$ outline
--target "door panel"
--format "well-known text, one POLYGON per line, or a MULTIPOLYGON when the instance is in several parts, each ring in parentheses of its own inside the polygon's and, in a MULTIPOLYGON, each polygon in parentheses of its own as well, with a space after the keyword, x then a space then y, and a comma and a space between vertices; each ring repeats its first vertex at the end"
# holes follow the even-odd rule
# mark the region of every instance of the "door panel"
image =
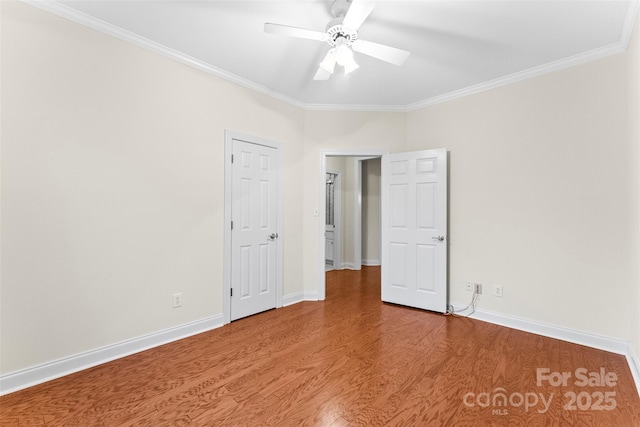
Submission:
MULTIPOLYGON (((407 245, 402 243, 392 242, 389 243, 390 253, 389 265, 390 269, 390 285, 394 287, 406 289, 406 273, 407 245)), ((385 264, 383 259, 383 261, 383 267, 385 264)))
POLYGON ((276 307, 277 251, 276 239, 277 235, 277 157, 275 148, 250 143, 233 139, 232 190, 233 197, 231 213, 234 226, 231 235, 231 286, 232 292, 231 296, 230 319, 234 320, 276 307))
POLYGON ((446 313, 447 299, 447 172, 446 149, 438 149, 416 152, 391 154, 382 156, 382 190, 381 194, 382 248, 382 301, 446 313))

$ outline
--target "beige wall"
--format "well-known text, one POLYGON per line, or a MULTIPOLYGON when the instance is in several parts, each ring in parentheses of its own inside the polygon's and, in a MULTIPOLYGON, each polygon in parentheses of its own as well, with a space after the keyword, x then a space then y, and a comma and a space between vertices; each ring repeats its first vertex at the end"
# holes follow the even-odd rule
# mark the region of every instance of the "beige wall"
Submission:
POLYGON ((224 130, 228 128, 278 141, 284 146, 284 295, 302 291, 302 240, 285 236, 300 236, 301 222, 303 111, 24 4, 2 1, 2 240, 1 373, 7 373, 222 313, 223 180, 224 130), (178 310, 170 307, 170 295, 182 291, 184 306, 178 310))
POLYGON ((362 256, 363 264, 379 265, 380 259, 380 195, 381 161, 379 158, 365 161, 362 162, 362 256))
POLYGON ((635 259, 635 276, 633 280, 636 285, 630 294, 629 302, 632 306, 632 314, 630 321, 632 335, 631 339, 636 355, 640 355, 640 203, 639 199, 640 189, 640 17, 638 17, 632 39, 628 49, 627 62, 627 74, 629 105, 630 139, 633 148, 628 159, 631 169, 634 174, 630 188, 630 207, 632 218, 632 223, 636 225, 631 234, 636 236, 631 249, 631 257, 635 259))
POLYGON ((356 167, 355 160, 351 157, 345 157, 344 162, 345 167, 342 178, 343 182, 342 213, 342 245, 343 257, 341 267, 346 267, 353 268, 355 260, 355 248, 356 244, 354 232, 355 216, 356 180, 356 167))
POLYGON ((630 209, 638 204, 637 153, 638 141, 630 141, 625 62, 626 55, 617 55, 586 64, 410 113, 407 128, 408 150, 442 147, 450 149, 450 293, 452 302, 466 305, 472 296, 463 289, 463 281, 477 281, 486 287, 478 305, 483 309, 567 328, 628 340, 632 337, 630 321, 634 308, 628 296, 637 292, 637 209, 630 209), (491 297, 492 284, 504 285, 504 298, 491 297))
POLYGON ((398 151, 442 147, 450 149, 451 302, 465 305, 471 297, 461 288, 464 280, 504 285, 504 298, 496 299, 485 292, 478 305, 483 309, 633 342, 640 354, 640 269, 638 265, 640 172, 638 116, 638 28, 630 52, 409 113, 303 111, 21 3, 0 2, 1 24, 2 255, 0 316, 1 372, 5 374, 221 313, 222 267, 224 129, 230 129, 278 141, 283 145, 285 296, 302 292, 312 297, 322 273, 319 263, 319 227, 325 220, 312 214, 319 205, 321 150, 398 151), (170 294, 183 292, 184 308, 170 309, 170 294))

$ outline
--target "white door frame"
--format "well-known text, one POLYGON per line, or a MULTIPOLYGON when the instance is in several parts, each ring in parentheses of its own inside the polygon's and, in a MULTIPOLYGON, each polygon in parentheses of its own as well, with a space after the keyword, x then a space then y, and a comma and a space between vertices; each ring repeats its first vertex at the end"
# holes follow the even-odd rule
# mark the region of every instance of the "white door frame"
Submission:
MULTIPOLYGON (((331 173, 336 175, 336 180, 334 186, 334 242, 334 258, 333 262, 334 269, 340 269, 342 261, 342 193, 341 189, 342 177, 342 172, 335 170, 326 170, 325 175, 326 177, 326 173, 331 173), (335 245, 337 241, 339 245, 335 245)), ((326 185, 325 187, 325 219, 326 217, 326 185)))
MULTIPOLYGON (((355 213, 358 224, 360 224, 361 206, 361 162, 368 159, 380 157, 390 152, 387 150, 321 150, 320 155, 320 181, 318 210, 320 219, 318 222, 318 257, 317 264, 318 268, 317 285, 317 290, 318 300, 325 300, 326 296, 325 269, 325 232, 326 202, 326 191, 325 178, 327 169, 326 166, 326 159, 328 156, 345 157, 358 157, 354 160, 356 163, 356 185, 360 187, 356 194, 355 213)), ((356 253, 355 261, 361 264, 361 230, 361 225, 355 225, 354 226, 354 250, 356 253)))
POLYGON ((276 149, 279 160, 277 174, 277 231, 279 237, 275 240, 276 246, 277 261, 276 284, 276 308, 282 307, 283 303, 283 241, 284 237, 283 224, 283 209, 281 147, 280 143, 230 130, 225 129, 224 189, 224 197, 223 272, 222 300, 223 306, 223 323, 228 324, 231 320, 231 262, 232 244, 231 235, 232 205, 232 169, 231 156, 233 152, 233 140, 239 140, 249 143, 270 147, 276 149))

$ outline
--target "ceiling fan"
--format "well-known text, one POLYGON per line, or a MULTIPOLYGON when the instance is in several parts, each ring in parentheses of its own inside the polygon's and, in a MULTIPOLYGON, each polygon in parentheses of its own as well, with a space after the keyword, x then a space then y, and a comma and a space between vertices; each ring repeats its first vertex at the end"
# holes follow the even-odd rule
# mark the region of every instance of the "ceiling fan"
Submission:
POLYGON ((375 7, 375 3, 361 0, 336 0, 332 3, 331 12, 336 17, 329 22, 324 32, 271 23, 264 23, 264 32, 299 38, 311 39, 328 43, 331 47, 314 76, 314 80, 328 80, 335 70, 336 63, 344 67, 345 75, 360 67, 354 60, 352 50, 398 66, 403 64, 410 54, 408 51, 376 43, 358 39, 358 29, 367 18, 375 7))

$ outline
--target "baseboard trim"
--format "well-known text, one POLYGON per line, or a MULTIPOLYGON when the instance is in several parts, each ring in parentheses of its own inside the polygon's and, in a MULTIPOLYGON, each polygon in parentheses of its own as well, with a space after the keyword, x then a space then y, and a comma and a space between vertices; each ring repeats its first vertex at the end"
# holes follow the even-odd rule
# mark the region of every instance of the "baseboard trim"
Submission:
POLYGON ((304 295, 303 300, 306 301, 317 301, 321 300, 319 298, 318 292, 304 292, 304 295))
POLYGON ((356 264, 350 263, 343 263, 340 265, 340 269, 343 269, 356 270, 355 265, 356 264))
POLYGON ((307 301, 317 301, 319 300, 317 292, 299 292, 292 294, 288 295, 283 298, 283 307, 295 304, 300 302, 307 301))
POLYGON ((356 266, 354 263, 350 262, 343 262, 337 270, 360 270, 360 267, 356 268, 356 266))
POLYGON ((367 266, 380 266, 381 264, 380 260, 375 259, 371 260, 367 259, 362 259, 362 265, 367 266))
POLYGON ((298 292, 296 293, 290 294, 283 297, 283 307, 284 307, 295 304, 301 302, 305 300, 305 296, 304 292, 298 292))
MULTIPOLYGON (((0 376, 0 396, 20 390, 146 350, 223 326, 223 315, 216 315, 211 317, 97 349, 5 375, 0 376)), ((483 310, 477 308, 470 318, 515 329, 611 352, 625 356, 634 380, 637 391, 640 397, 640 360, 631 345, 627 342, 584 332, 483 310)), ((283 307, 304 301, 318 301, 317 292, 299 292, 283 297, 283 307)), ((462 310, 463 306, 454 306, 454 310, 462 310)))
MULTIPOLYGON (((481 309, 476 309, 474 313, 469 317, 479 320, 515 329, 565 341, 611 352, 622 355, 626 355, 628 350, 628 343, 624 341, 553 325, 493 312, 481 309)), ((455 311, 462 310, 465 306, 454 306, 455 311)))
MULTIPOLYGON (((480 309, 476 309, 476 311, 468 317, 490 323, 565 341, 602 350, 626 356, 627 361, 635 382, 637 392, 640 397, 640 362, 631 345, 626 341, 611 338, 595 334, 588 333, 558 326, 502 314, 480 309)), ((464 310, 464 306, 453 305, 454 310, 459 311, 464 310)))
POLYGON ((628 364, 634 380, 639 397, 640 397, 640 360, 631 345, 629 345, 627 351, 626 356, 628 364))
POLYGON ((22 370, 0 376, 0 395, 4 395, 58 378, 133 354, 204 332, 223 326, 223 316, 221 314, 196 321, 111 345, 22 370))

